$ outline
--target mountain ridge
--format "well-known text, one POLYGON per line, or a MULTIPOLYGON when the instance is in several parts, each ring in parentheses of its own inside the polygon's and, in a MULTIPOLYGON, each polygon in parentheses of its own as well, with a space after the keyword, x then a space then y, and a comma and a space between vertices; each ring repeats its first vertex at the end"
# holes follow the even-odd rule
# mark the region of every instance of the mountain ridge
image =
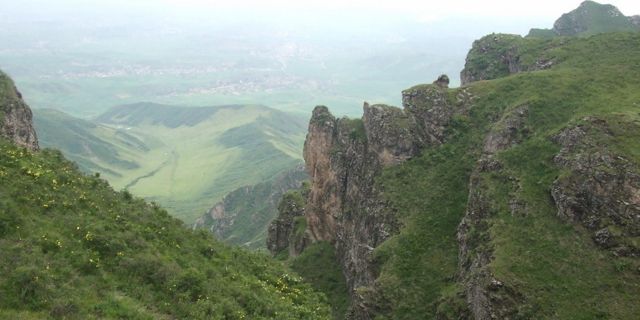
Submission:
POLYGON ((503 319, 602 318, 633 319, 639 310, 633 298, 640 294, 639 254, 640 166, 640 119, 638 115, 640 32, 605 32, 591 36, 553 37, 549 38, 494 34, 476 41, 468 54, 461 88, 448 88, 448 76, 403 91, 403 108, 364 104, 362 119, 335 118, 324 105, 314 108, 304 149, 305 163, 311 177, 309 190, 294 207, 283 207, 279 217, 272 223, 268 246, 276 257, 289 253, 291 262, 315 244, 330 243, 335 251, 335 259, 342 270, 352 302, 346 319, 411 319, 429 317, 440 319, 503 319))

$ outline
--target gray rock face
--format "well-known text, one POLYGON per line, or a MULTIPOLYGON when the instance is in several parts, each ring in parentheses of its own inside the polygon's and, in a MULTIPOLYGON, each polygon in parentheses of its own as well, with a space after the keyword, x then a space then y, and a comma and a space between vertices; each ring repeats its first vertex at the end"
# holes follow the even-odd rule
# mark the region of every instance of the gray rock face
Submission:
POLYGON ((477 81, 495 79, 522 72, 531 71, 544 70, 552 67, 555 62, 551 59, 541 56, 532 63, 524 63, 521 59, 520 45, 523 40, 521 36, 517 35, 501 34, 492 34, 475 41, 466 58, 465 67, 461 72, 461 83, 464 85, 477 81))
POLYGON ((475 41, 474 42, 471 49, 466 58, 465 67, 461 72, 461 81, 462 85, 477 81, 493 79, 515 73, 520 72, 523 68, 520 64, 520 58, 518 50, 518 43, 521 37, 516 35, 492 34, 475 41))
POLYGON ((592 232, 592 237, 595 243, 619 256, 640 256, 640 247, 632 239, 640 236, 640 176, 634 163, 617 154, 602 143, 603 139, 613 138, 613 134, 606 121, 589 117, 587 124, 565 129, 553 139, 563 147, 560 152, 554 159, 554 163, 569 172, 556 180, 551 189, 551 194, 555 202, 560 217, 583 226, 592 232))
POLYGON ((398 226, 393 213, 389 212, 374 179, 381 171, 384 166, 401 162, 413 156, 416 149, 408 129, 392 124, 406 121, 408 116, 399 109, 380 105, 369 106, 365 104, 363 118, 354 120, 345 118, 336 120, 325 107, 318 107, 314 110, 305 144, 304 155, 308 171, 311 177, 311 187, 305 212, 311 241, 328 241, 333 243, 354 302, 353 317, 357 319, 369 319, 370 308, 356 292, 356 288, 372 286, 376 275, 370 256, 373 249, 398 230, 398 226))
POLYGON ((0 135, 18 145, 33 151, 39 150, 38 142, 35 130, 33 126, 32 118, 33 118, 31 110, 27 104, 23 101, 22 96, 8 76, 0 71, 0 135))
POLYGON ((553 30, 557 35, 564 36, 573 36, 587 32, 592 27, 593 22, 593 16, 599 15, 603 17, 607 17, 613 19, 625 16, 614 6, 601 4, 591 1, 585 1, 576 9, 563 15, 554 23, 553 30))
POLYGON ((419 86, 406 90, 402 92, 402 100, 404 111, 407 115, 409 124, 408 125, 415 141, 414 144, 418 149, 428 145, 441 144, 445 138, 445 130, 447 125, 450 121, 454 114, 462 112, 471 101, 471 95, 468 90, 463 90, 452 102, 447 93, 446 87, 439 86, 436 80, 436 85, 427 85, 419 86))
POLYGON ((304 217, 304 213, 306 204, 306 199, 309 190, 303 187, 303 189, 288 192, 284 194, 278 206, 278 217, 269 224, 267 243, 267 248, 274 256, 280 254, 283 250, 288 250, 289 257, 298 255, 309 242, 309 238, 306 232, 306 221, 304 217))
POLYGON ((629 17, 630 22, 634 25, 640 28, 640 15, 637 15, 629 17))
POLYGON ((306 235, 310 241, 328 241, 334 244, 353 301, 350 315, 351 319, 371 319, 376 312, 375 281, 377 274, 371 254, 372 250, 400 229, 395 215, 382 196, 383 191, 374 181, 384 167, 399 164, 417 155, 425 146, 441 144, 445 139, 446 128, 452 117, 467 110, 472 100, 471 94, 465 90, 455 98, 448 95, 448 77, 442 75, 434 84, 415 87, 403 92, 403 109, 381 105, 364 105, 362 119, 337 119, 323 106, 316 107, 313 112, 305 145, 304 154, 307 170, 311 178, 310 190, 304 212, 308 226, 306 235))
MULTIPOLYGON (((486 237, 488 225, 486 221, 493 210, 481 173, 501 170, 502 166, 494 156, 499 152, 518 144, 527 133, 525 122, 528 115, 528 105, 523 105, 515 108, 495 124, 485 139, 482 154, 470 178, 469 187, 469 194, 466 213, 459 226, 457 237, 459 244, 459 278, 464 287, 470 311, 473 319, 510 319, 516 307, 522 298, 509 284, 495 278, 490 270, 489 265, 493 258, 493 251, 487 243, 490 240, 486 237)), ((512 199, 510 203, 518 204, 517 199, 512 199)))

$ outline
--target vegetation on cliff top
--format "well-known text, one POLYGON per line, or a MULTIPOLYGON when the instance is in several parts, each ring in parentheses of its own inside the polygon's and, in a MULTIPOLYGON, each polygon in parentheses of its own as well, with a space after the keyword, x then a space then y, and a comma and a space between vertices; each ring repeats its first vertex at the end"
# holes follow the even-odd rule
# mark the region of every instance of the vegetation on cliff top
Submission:
POLYGON ((496 119, 517 107, 527 104, 529 112, 525 124, 528 133, 521 144, 498 154, 504 165, 501 171, 483 174, 481 178, 488 187, 487 193, 497 211, 491 213, 486 226, 477 236, 494 250, 490 267, 496 278, 512 286, 523 297, 514 316, 525 318, 601 318, 634 319, 640 311, 637 302, 640 291, 640 260, 632 257, 619 257, 596 246, 587 231, 560 219, 548 192, 553 181, 565 171, 552 162, 560 147, 550 139, 562 129, 583 122, 586 117, 594 117, 626 129, 617 131, 604 143, 639 168, 637 135, 640 127, 640 33, 613 33, 578 39, 518 39, 520 52, 552 58, 557 62, 550 70, 522 73, 490 81, 475 82, 469 86, 475 100, 467 115, 453 119, 445 145, 425 150, 423 155, 402 165, 387 169, 380 181, 392 206, 397 209, 406 228, 375 250, 381 269, 378 284, 388 303, 385 316, 395 319, 413 319, 429 314, 449 318, 458 318, 467 308, 457 279, 458 261, 456 230, 466 208, 469 177, 479 157, 484 138, 496 119), (526 215, 511 214, 509 199, 514 197, 526 203, 526 215), (519 181, 519 191, 511 190, 512 181, 519 181))
POLYGON ((34 154, 0 140, 0 262, 0 318, 25 319, 59 318, 74 319, 111 318, 144 319, 198 318, 227 319, 326 319, 330 312, 323 295, 313 292, 299 277, 287 272, 283 266, 264 255, 251 253, 219 243, 206 232, 192 232, 157 206, 133 197, 127 192, 114 192, 105 181, 95 176, 86 176, 79 173, 74 164, 65 160, 59 152, 48 149, 34 154))

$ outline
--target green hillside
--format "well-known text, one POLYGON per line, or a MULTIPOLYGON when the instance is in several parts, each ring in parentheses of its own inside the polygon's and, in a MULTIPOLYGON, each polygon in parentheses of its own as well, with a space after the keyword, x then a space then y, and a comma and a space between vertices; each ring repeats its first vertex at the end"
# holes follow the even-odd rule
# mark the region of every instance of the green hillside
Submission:
POLYGON ((114 192, 103 179, 80 174, 58 151, 46 150, 34 154, 0 141, 0 275, 0 318, 5 319, 189 319, 327 319, 329 310, 323 303, 324 298, 313 292, 296 277, 265 256, 232 248, 215 241, 208 233, 188 231, 179 220, 171 217, 158 206, 133 197, 127 192, 114 192))
MULTIPOLYGON (((327 260, 339 264, 352 302, 345 319, 637 319, 640 312, 640 102, 640 32, 613 32, 567 37, 527 37, 494 33, 476 41, 467 57, 461 88, 448 88, 449 78, 443 75, 433 83, 415 86, 403 91, 403 109, 382 105, 365 105, 362 121, 336 118, 322 105, 313 112, 305 152, 307 163, 312 169, 307 203, 290 212, 281 211, 272 228, 270 249, 276 257, 299 255, 303 275, 309 275, 327 260), (327 242, 332 243, 324 260, 316 251, 327 242), (393 156, 400 163, 384 162, 393 156)), ((310 277, 314 286, 331 296, 339 295, 336 278, 310 277)), ((332 274, 332 268, 320 267, 332 274)))
POLYGON ((302 144, 306 127, 302 118, 261 106, 185 107, 140 103, 113 108, 92 121, 77 119, 59 112, 44 110, 35 110, 35 125, 45 147, 59 148, 68 158, 77 162, 85 172, 100 172, 116 189, 126 188, 135 195, 156 201, 168 209, 170 213, 187 222, 192 222, 228 193, 242 186, 255 184, 271 179, 279 173, 293 167, 300 161, 302 144))
POLYGON ((115 129, 90 121, 76 118, 59 111, 50 109, 38 109, 34 111, 35 116, 34 121, 40 137, 40 144, 46 147, 53 147, 63 150, 64 154, 79 165, 85 172, 99 172, 106 176, 122 177, 119 171, 138 169, 140 165, 134 160, 150 150, 144 142, 122 130, 115 129))
MULTIPOLYGON (((470 198, 469 179, 482 186, 482 195, 488 199, 491 212, 481 225, 474 227, 474 252, 491 251, 492 257, 486 269, 507 288, 491 294, 513 318, 558 319, 635 319, 640 311, 637 299, 640 294, 640 261, 636 256, 604 250, 591 240, 594 230, 560 219, 549 192, 557 177, 572 177, 569 170, 553 162, 561 147, 552 139, 564 129, 579 125, 589 128, 601 122, 607 133, 594 129, 590 131, 596 143, 589 152, 594 155, 614 155, 628 161, 631 172, 638 174, 640 162, 640 33, 614 33, 585 38, 542 41, 518 39, 519 51, 531 56, 554 57, 556 62, 550 70, 518 74, 489 81, 476 82, 466 87, 475 97, 470 112, 453 120, 445 145, 426 150, 422 156, 385 172, 381 181, 391 205, 399 211, 401 220, 406 227, 376 250, 381 272, 377 281, 387 303, 384 314, 394 319, 414 319, 425 314, 437 314, 442 318, 454 319, 467 312, 464 296, 465 279, 455 278, 464 262, 458 260, 459 249, 456 234, 470 198), (474 173, 487 132, 500 127, 494 121, 505 118, 523 105, 529 107, 520 143, 496 155, 503 167, 497 171, 474 173)), ((619 227, 609 226, 616 233, 618 245, 640 246, 638 230, 628 233, 619 227)), ((463 89, 450 89, 452 99, 463 89)), ((413 89, 428 90, 428 85, 413 89)))

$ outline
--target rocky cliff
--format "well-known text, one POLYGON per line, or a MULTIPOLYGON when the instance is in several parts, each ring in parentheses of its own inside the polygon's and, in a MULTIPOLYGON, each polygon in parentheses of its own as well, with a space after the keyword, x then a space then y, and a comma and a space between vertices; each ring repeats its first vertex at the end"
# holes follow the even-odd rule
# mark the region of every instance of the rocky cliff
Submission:
POLYGON ((526 38, 519 35, 499 34, 492 34, 475 41, 466 59, 465 67, 461 73, 461 83, 465 85, 475 81, 496 79, 521 72, 545 70, 550 68, 560 61, 559 57, 551 53, 554 49, 563 47, 566 40, 560 38, 555 41, 543 41, 561 37, 584 37, 598 34, 616 32, 640 32, 640 25, 638 16, 625 17, 615 6, 601 4, 591 1, 585 1, 576 9, 563 15, 556 20, 552 29, 531 29, 526 38))
POLYGON ((377 306, 369 304, 365 292, 373 289, 377 273, 372 255, 373 250, 392 235, 398 232, 400 226, 396 215, 382 195, 382 191, 376 180, 384 168, 400 164, 419 154, 422 147, 442 144, 446 139, 446 127, 455 115, 466 112, 472 97, 465 89, 451 97, 448 90, 449 78, 443 75, 432 84, 414 87, 403 92, 403 109, 382 105, 364 104, 362 119, 336 118, 323 106, 316 107, 312 115, 304 150, 306 168, 311 178, 303 210, 292 208, 286 197, 281 205, 280 218, 273 223, 270 232, 273 245, 269 247, 274 254, 288 247, 292 256, 298 255, 307 243, 326 241, 334 245, 354 302, 351 315, 359 319, 369 319, 376 311, 377 306), (287 243, 277 234, 283 234, 285 239, 290 237, 295 217, 301 215, 303 211, 307 228, 303 237, 298 237, 296 241, 287 243))
POLYGON ((640 293, 639 225, 639 159, 638 72, 618 72, 636 68, 640 53, 640 35, 636 33, 611 33, 588 38, 544 39, 492 34, 474 43, 462 75, 465 87, 449 89, 447 77, 403 91, 403 108, 364 104, 362 119, 335 118, 326 107, 317 107, 312 114, 303 157, 311 180, 305 203, 283 202, 282 219, 271 226, 281 234, 272 252, 287 251, 295 257, 311 243, 328 242, 334 245, 352 300, 349 319, 400 318, 476 319, 603 318, 633 319, 637 312, 634 296, 640 293))
POLYGON ((0 136, 5 138, 13 142, 18 145, 33 151, 38 150, 38 142, 32 121, 32 113, 30 108, 24 101, 20 92, 18 91, 13 82, 7 75, 0 71, 0 136))
POLYGON ((640 256, 640 244, 637 240, 640 236, 640 174, 636 163, 610 146, 615 145, 614 140, 640 132, 640 126, 635 122, 628 123, 591 117, 583 119, 582 124, 566 128, 552 138, 562 148, 554 158, 554 163, 567 171, 555 180, 551 188, 551 194, 558 210, 558 215, 568 221, 580 224, 587 229, 595 243, 602 248, 610 250, 617 256, 640 256), (615 128, 621 124, 625 124, 624 128, 615 128))
POLYGON ((277 218, 272 221, 269 226, 267 240, 266 239, 267 249, 275 256, 297 256, 310 242, 306 234, 307 224, 304 214, 306 205, 306 201, 309 191, 309 184, 305 183, 299 190, 292 190, 284 194, 277 207, 278 213, 277 218))

